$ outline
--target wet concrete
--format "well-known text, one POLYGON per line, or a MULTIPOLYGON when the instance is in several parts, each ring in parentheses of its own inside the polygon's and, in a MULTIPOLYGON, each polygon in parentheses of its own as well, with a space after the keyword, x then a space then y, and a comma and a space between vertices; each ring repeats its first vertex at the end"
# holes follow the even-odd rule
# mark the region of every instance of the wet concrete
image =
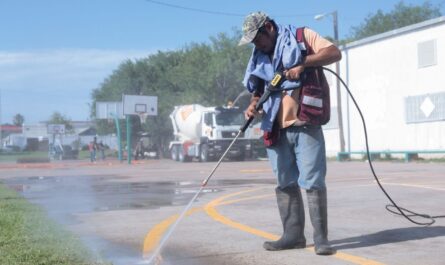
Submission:
MULTIPOLYGON (((27 177, 12 178, 5 180, 5 184, 19 192, 22 196, 31 202, 43 207, 50 218, 63 225, 74 225, 80 223, 76 218, 76 214, 121 210, 144 209, 157 209, 161 207, 176 206, 185 206, 200 188, 201 181, 183 181, 173 182, 167 181, 145 182, 122 182, 123 177, 109 176, 88 176, 68 177, 46 176, 33 176, 27 177)), ((108 241, 95 235, 81 236, 82 241, 98 256, 115 264, 136 264, 142 262, 140 250, 133 247, 108 241)), ((204 196, 209 193, 221 192, 225 187, 236 186, 240 187, 258 184, 272 184, 270 179, 220 179, 211 183, 201 192, 200 197, 204 196)), ((163 264, 172 264, 165 259, 163 264)))
MULTIPOLYGON (((176 205, 185 205, 199 189, 200 182, 113 182, 113 178, 81 176, 73 178, 57 177, 41 177, 16 178, 6 180, 6 184, 19 192, 27 199, 44 207, 48 212, 57 214, 80 213, 85 213, 95 211, 126 210, 127 209, 155 209, 163 206, 176 205)), ((221 190, 215 188, 205 188, 202 193, 217 192, 221 190)), ((224 185, 236 185, 229 182, 224 185)))
MULTIPOLYGON (((8 179, 6 184, 20 193, 27 199, 42 206, 51 213, 71 214, 76 213, 83 213, 95 211, 123 210, 128 209, 155 209, 164 206, 177 205, 184 205, 188 203, 195 193, 199 190, 201 183, 196 181, 170 182, 115 182, 116 178, 110 177, 84 176, 65 178, 67 177, 51 177, 37 176, 33 177, 8 179)), ((203 189, 202 194, 219 192, 226 187, 235 186, 239 187, 256 185, 257 184, 271 184, 276 183, 272 180, 268 179, 222 179, 209 183, 208 187, 203 189)))

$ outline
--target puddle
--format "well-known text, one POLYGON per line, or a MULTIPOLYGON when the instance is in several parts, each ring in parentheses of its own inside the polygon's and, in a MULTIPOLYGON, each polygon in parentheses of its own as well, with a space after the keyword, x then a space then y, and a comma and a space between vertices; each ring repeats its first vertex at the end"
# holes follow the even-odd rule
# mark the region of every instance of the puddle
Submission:
MULTIPOLYGON (((51 213, 60 213, 65 212, 68 214, 85 213, 97 211, 123 210, 134 209, 155 209, 166 206, 175 206, 186 205, 199 189, 201 184, 199 181, 163 182, 115 182, 116 177, 97 176, 93 177, 88 176, 72 177, 55 177, 33 176, 34 177, 9 179, 6 183, 8 186, 22 194, 26 199, 43 206, 51 213)), ((210 193, 216 193, 227 187, 234 186, 241 187, 262 184, 275 184, 275 179, 220 179, 209 182, 206 188, 203 189, 200 196, 210 193)), ((67 223, 66 219, 63 223, 67 223)))
MULTIPOLYGON (((132 182, 126 183, 110 181, 112 178, 81 176, 83 177, 48 177, 37 176, 33 177, 11 179, 6 182, 8 186, 22 194, 26 199, 39 204, 47 208, 49 212, 57 212, 66 210, 71 213, 86 213, 94 211, 125 210, 132 209, 154 209, 165 206, 177 205, 185 205, 199 189, 200 182, 132 182)), ((205 188, 201 194, 219 192, 221 189, 213 188, 205 188)))

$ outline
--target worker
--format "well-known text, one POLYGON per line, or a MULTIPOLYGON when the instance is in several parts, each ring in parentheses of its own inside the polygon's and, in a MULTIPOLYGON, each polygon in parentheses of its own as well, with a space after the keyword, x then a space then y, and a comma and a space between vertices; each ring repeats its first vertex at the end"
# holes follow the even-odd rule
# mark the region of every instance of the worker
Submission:
POLYGON ((310 125, 299 119, 297 114, 299 106, 298 99, 301 84, 299 79, 307 67, 315 67, 331 64, 341 59, 341 53, 337 47, 314 31, 308 28, 304 28, 304 37, 313 53, 303 57, 299 46, 296 40, 296 27, 289 25, 280 25, 263 12, 255 12, 246 16, 242 29, 243 33, 239 45, 253 43, 253 51, 248 63, 243 83, 252 94, 251 102, 246 111, 246 118, 256 115, 255 106, 264 90, 273 78, 276 71, 283 70, 286 81, 281 85, 285 90, 273 94, 263 105, 261 127, 265 133, 265 141, 267 153, 274 173, 277 178, 278 185, 275 190, 279 212, 283 226, 283 235, 276 241, 268 241, 263 244, 265 249, 271 251, 306 247, 306 239, 304 234, 305 218, 305 212, 300 188, 306 190, 310 218, 314 231, 313 237, 316 255, 331 255, 335 253, 335 249, 330 245, 328 239, 327 194, 325 181, 326 167, 325 143, 321 126, 310 125))

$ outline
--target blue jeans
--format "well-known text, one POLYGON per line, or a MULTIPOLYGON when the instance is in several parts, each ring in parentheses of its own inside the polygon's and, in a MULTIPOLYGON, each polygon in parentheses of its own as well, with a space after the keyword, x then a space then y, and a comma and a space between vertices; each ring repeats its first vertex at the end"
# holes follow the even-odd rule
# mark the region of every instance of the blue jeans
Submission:
POLYGON ((272 146, 267 148, 267 152, 273 171, 277 178, 279 188, 285 188, 288 186, 297 184, 302 188, 308 190, 312 189, 319 190, 325 189, 326 163, 325 145, 323 133, 321 126, 291 126, 280 130, 280 136, 277 143, 272 146))

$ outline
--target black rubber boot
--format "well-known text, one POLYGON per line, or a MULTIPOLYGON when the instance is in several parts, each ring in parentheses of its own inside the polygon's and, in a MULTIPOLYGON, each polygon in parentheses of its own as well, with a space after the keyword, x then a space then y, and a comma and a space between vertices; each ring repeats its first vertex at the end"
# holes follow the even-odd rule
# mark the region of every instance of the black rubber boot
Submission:
POLYGON ((322 190, 307 190, 307 196, 310 216, 311 222, 313 226, 314 232, 314 237, 315 253, 318 255, 331 255, 336 253, 335 249, 332 248, 329 243, 327 237, 328 233, 327 216, 327 194, 326 189, 322 190))
POLYGON ((277 188, 275 189, 276 193, 278 207, 283 227, 283 234, 279 240, 275 241, 268 241, 264 242, 263 246, 266 250, 273 251, 306 247, 306 240, 304 236, 304 226, 305 224, 304 207, 300 189, 297 185, 283 189, 277 188))

